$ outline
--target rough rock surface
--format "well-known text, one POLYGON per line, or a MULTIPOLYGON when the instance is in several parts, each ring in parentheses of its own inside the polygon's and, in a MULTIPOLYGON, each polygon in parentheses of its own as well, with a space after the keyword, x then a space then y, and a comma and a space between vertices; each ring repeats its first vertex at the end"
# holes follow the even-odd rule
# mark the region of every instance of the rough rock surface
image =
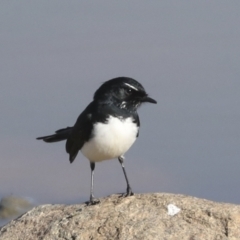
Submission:
POLYGON ((156 193, 154 194, 137 194, 133 196, 125 198, 121 198, 117 195, 113 195, 106 198, 102 199, 100 204, 89 206, 85 204, 73 205, 48 205, 38 206, 0 229, 0 239, 16 240, 41 239, 47 240, 62 239, 67 240, 108 239, 119 239, 123 240, 138 239, 162 239, 167 240, 176 239, 203 240, 240 239, 240 206, 231 204, 219 203, 209 201, 188 196, 156 193), (173 204, 172 209, 172 213, 169 208, 169 204, 173 204), (179 212, 175 211, 175 206, 181 210, 179 212))

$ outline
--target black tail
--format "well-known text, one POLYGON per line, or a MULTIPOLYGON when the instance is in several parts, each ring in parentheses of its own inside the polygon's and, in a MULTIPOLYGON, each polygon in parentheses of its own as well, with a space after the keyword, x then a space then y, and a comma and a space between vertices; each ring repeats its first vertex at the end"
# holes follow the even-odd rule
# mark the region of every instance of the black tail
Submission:
POLYGON ((54 142, 63 141, 61 140, 66 140, 70 134, 72 130, 72 127, 68 127, 66 128, 57 130, 55 133, 55 134, 47 136, 39 137, 38 136, 37 140, 42 140, 49 143, 54 142))

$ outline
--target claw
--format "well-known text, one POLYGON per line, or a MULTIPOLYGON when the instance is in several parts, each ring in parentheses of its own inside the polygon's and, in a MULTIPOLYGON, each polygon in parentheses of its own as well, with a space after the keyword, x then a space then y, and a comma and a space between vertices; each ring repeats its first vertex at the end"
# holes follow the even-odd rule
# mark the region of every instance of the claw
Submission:
POLYGON ((90 197, 90 201, 88 202, 87 203, 88 206, 93 205, 99 204, 100 202, 100 200, 95 198, 92 196, 90 197))
POLYGON ((133 196, 134 194, 131 188, 129 187, 127 187, 127 189, 126 193, 123 193, 122 196, 123 197, 133 196))

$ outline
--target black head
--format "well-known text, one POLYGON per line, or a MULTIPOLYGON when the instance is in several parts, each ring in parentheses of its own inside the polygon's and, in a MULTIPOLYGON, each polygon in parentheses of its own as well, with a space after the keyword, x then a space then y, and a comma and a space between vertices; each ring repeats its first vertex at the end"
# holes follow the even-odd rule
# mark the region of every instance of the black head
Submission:
POLYGON ((145 90, 141 84, 135 80, 131 78, 125 77, 118 77, 105 82, 100 87, 95 93, 94 96, 94 100, 107 102, 112 103, 121 108, 123 108, 131 110, 135 110, 144 102, 157 103, 154 99, 150 98, 145 91, 145 90))

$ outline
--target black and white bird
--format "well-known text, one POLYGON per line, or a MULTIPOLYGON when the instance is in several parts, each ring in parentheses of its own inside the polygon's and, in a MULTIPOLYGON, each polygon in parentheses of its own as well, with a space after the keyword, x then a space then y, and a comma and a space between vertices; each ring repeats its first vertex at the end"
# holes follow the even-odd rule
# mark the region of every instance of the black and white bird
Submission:
POLYGON ((72 163, 76 157, 79 151, 90 161, 91 173, 91 181, 90 204, 98 202, 94 197, 93 192, 93 182, 95 163, 111 159, 118 158, 123 170, 127 185, 127 189, 124 196, 128 196, 133 195, 123 163, 124 155, 129 149, 135 141, 139 134, 140 121, 137 111, 138 107, 144 102, 157 103, 156 101, 148 96, 143 87, 139 82, 131 78, 125 77, 118 77, 105 82, 95 92, 93 100, 79 116, 74 126, 58 130, 52 135, 36 138, 50 143, 66 140, 66 151, 69 155, 70 164, 72 163))

